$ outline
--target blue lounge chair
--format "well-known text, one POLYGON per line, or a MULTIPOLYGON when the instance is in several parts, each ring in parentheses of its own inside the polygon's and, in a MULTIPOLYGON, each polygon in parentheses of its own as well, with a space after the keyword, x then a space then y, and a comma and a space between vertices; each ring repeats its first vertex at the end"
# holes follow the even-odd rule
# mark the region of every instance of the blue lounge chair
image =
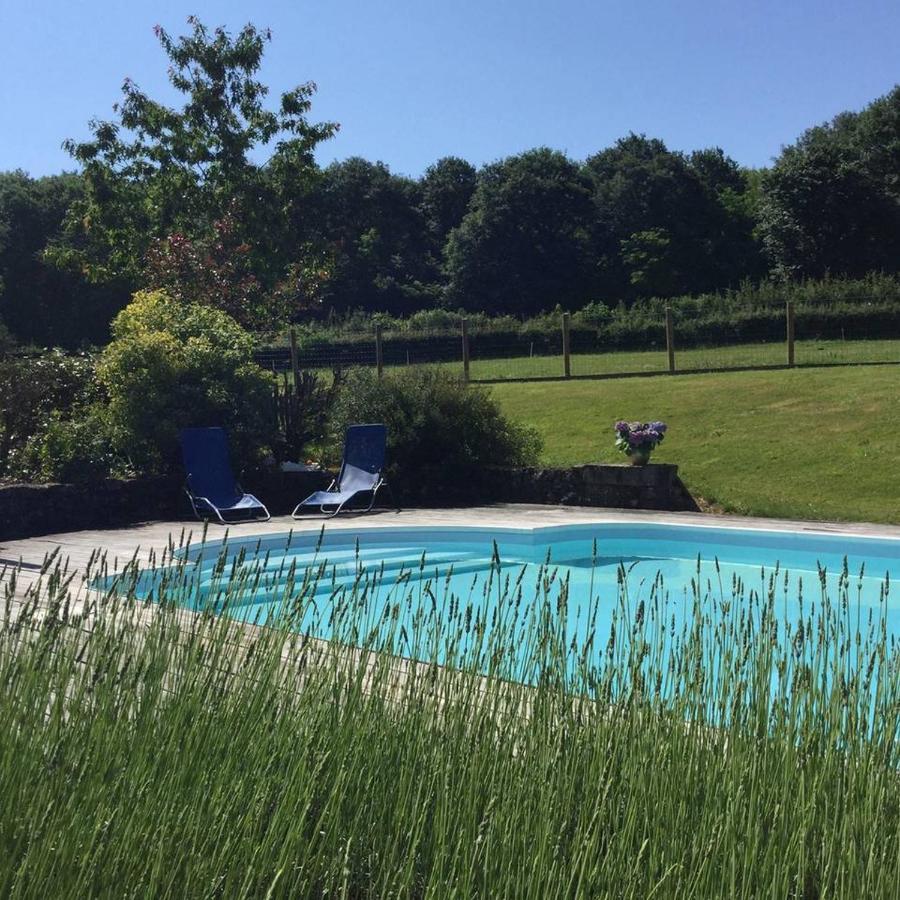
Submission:
POLYGON ((387 486, 382 474, 385 462, 387 430, 385 424, 367 424, 349 426, 346 433, 342 465, 338 476, 325 491, 317 491, 298 504, 291 515, 299 519, 298 511, 305 507, 319 507, 322 514, 327 514, 327 507, 335 507, 329 516, 336 516, 349 501, 359 494, 371 493, 371 499, 364 511, 369 512, 373 507, 379 487, 387 486))
POLYGON ((231 524, 244 521, 270 520, 269 511, 256 497, 243 491, 234 476, 230 464, 227 438, 224 429, 216 427, 183 429, 180 433, 180 441, 187 478, 185 489, 195 514, 202 519, 214 517, 222 524, 231 524))

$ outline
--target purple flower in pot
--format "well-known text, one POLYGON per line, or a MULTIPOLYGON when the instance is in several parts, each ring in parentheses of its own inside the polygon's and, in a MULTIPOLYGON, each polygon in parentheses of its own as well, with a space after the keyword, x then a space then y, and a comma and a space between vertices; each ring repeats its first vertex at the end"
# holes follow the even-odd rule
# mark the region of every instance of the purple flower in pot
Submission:
POLYGON ((635 464, 645 464, 648 460, 651 453, 663 440, 668 427, 664 422, 658 421, 647 423, 635 422, 629 423, 619 419, 614 426, 616 447, 627 456, 635 464))

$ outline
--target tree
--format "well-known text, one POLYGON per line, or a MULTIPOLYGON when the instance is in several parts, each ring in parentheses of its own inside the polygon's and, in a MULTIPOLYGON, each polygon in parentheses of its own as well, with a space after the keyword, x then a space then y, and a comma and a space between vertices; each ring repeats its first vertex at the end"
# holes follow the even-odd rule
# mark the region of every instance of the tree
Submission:
POLYGON ((421 204, 427 229, 439 256, 451 230, 461 224, 476 186, 477 178, 476 169, 468 162, 457 157, 445 157, 428 167, 420 181, 421 204))
POLYGON ((756 280, 766 275, 765 259, 761 242, 755 234, 758 216, 759 173, 742 168, 719 148, 710 148, 692 152, 688 158, 689 165, 701 181, 709 200, 705 227, 710 271, 714 274, 716 289, 734 286, 747 279, 756 280))
POLYGON ((818 277, 828 273, 855 276, 874 270, 893 272, 900 270, 900 86, 859 113, 843 113, 830 123, 809 130, 793 145, 785 148, 763 180, 760 210, 760 232, 774 272, 784 277, 818 277))
POLYGON ((91 121, 92 140, 84 142, 67 141, 66 148, 84 169, 85 194, 71 206, 64 239, 51 249, 50 255, 60 266, 77 268, 97 282, 120 276, 141 284, 147 252, 152 243, 177 233, 192 240, 211 236, 217 222, 231 216, 237 238, 249 246, 252 272, 268 291, 283 277, 287 266, 296 260, 298 210, 318 174, 313 154, 317 145, 333 135, 338 127, 332 123, 312 124, 307 119, 316 85, 310 82, 282 93, 275 109, 265 107, 268 88, 255 78, 271 33, 247 25, 234 37, 220 27, 211 32, 195 18, 190 18, 191 34, 176 39, 158 25, 155 32, 170 62, 169 79, 185 101, 179 110, 150 99, 131 79, 125 79, 115 121, 91 121), (254 152, 271 147, 271 156, 263 166, 254 160, 254 152))
POLYGON ((656 228, 634 233, 621 241, 621 258, 629 273, 630 282, 642 295, 653 296, 669 296, 677 291, 677 280, 678 275, 677 262, 673 258, 671 237, 665 229, 656 228))
POLYGON ((590 300, 590 271, 588 253, 588 226, 591 218, 590 187, 577 165, 560 152, 542 148, 508 158, 484 168, 479 174, 477 185, 462 223, 451 232, 446 250, 450 298, 459 305, 473 310, 530 315, 560 304, 574 309, 590 300))
POLYGON ((420 203, 419 188, 415 181, 392 174, 385 164, 353 157, 329 166, 323 171, 312 206, 318 237, 332 248, 334 263, 332 277, 326 287, 324 301, 330 308, 341 311, 359 308, 406 313, 434 304, 437 272, 430 255, 420 203))
POLYGON ((853 140, 871 177, 882 186, 883 190, 896 201, 900 202, 900 84, 885 96, 875 100, 854 119, 853 140))
POLYGON ((600 295, 615 298, 658 293, 671 294, 710 290, 738 282, 743 275, 740 264, 721 267, 722 251, 731 241, 751 242, 752 222, 744 218, 735 199, 742 193, 743 180, 737 166, 719 150, 702 151, 689 160, 682 154, 668 150, 662 141, 632 134, 586 160, 585 169, 593 184, 594 215, 593 230, 594 250, 598 263, 598 288, 600 295))
POLYGON ((692 152, 687 159, 688 165, 699 178, 701 182, 710 194, 719 196, 729 191, 736 193, 742 193, 746 188, 746 181, 742 170, 736 162, 724 154, 723 150, 717 146, 692 152))
POLYGON ((33 179, 22 171, 0 173, 0 318, 21 342, 74 348, 83 343, 99 342, 106 338, 109 320, 121 303, 121 286, 114 283, 102 286, 88 286, 78 272, 62 272, 47 264, 42 257, 43 250, 58 234, 69 207, 83 196, 82 178, 72 173, 33 179))

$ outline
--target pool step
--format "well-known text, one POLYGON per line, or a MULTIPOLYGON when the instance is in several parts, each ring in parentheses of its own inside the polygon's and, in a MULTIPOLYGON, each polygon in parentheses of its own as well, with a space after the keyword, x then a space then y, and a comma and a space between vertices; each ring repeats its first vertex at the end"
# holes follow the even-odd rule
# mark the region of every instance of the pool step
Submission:
MULTIPOLYGON (((484 584, 486 570, 490 564, 490 559, 468 557, 436 562, 420 571, 417 563, 415 568, 411 567, 409 559, 386 560, 383 572, 380 565, 364 567, 363 573, 359 579, 359 590, 370 589, 377 579, 379 592, 385 593, 397 589, 404 593, 414 585, 430 581, 436 581, 435 593, 443 592, 443 582, 452 564, 453 577, 476 573, 482 576, 479 583, 484 584), (409 576, 400 583, 398 579, 401 574, 409 576)), ((329 572, 320 579, 310 595, 318 598, 327 597, 341 591, 351 591, 358 579, 356 567, 337 572, 334 578, 329 572)), ((288 574, 284 574, 274 577, 264 578, 256 591, 280 599, 288 582, 288 574)), ((201 598, 210 596, 212 585, 211 579, 202 579, 198 587, 201 598)), ((513 570, 517 573, 524 564, 520 562, 501 563, 501 571, 513 570)), ((241 597, 237 602, 241 604, 259 602, 254 597, 248 596, 245 601, 241 597)), ((294 584, 299 589, 303 577, 295 577, 294 584)))

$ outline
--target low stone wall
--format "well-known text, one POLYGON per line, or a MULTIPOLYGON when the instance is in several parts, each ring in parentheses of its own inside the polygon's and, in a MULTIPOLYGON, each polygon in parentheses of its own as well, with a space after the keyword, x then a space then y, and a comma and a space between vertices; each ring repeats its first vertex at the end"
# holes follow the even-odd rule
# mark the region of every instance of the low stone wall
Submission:
POLYGON ((529 468, 497 470, 486 480, 485 491, 493 502, 528 503, 633 509, 680 511, 698 511, 697 505, 678 476, 678 466, 670 464, 649 464, 644 466, 596 464, 562 468, 529 468))
MULTIPOLYGON (((0 540, 12 540, 40 535, 88 529, 119 527, 152 520, 192 520, 194 516, 183 489, 184 481, 181 476, 162 476, 127 480, 104 480, 85 485, 75 484, 17 484, 0 486, 0 540)), ((314 491, 327 487, 333 477, 329 472, 277 473, 246 479, 245 489, 259 496, 274 516, 289 513, 298 501, 314 491)))
POLYGON ((74 484, 14 484, 0 487, 0 540, 9 540, 45 534, 96 528, 115 527, 153 519, 176 519, 183 515, 181 479, 168 477, 128 480, 103 480, 86 485, 74 484))
MULTIPOLYGON (((482 481, 457 486, 452 495, 439 487, 425 491, 423 485, 414 493, 397 485, 397 496, 402 506, 476 505, 497 502, 573 505, 633 509, 696 510, 696 505, 677 475, 677 465, 653 464, 642 467, 622 465, 587 465, 568 468, 495 469, 485 472, 482 481)), ((0 486, 0 541, 61 532, 117 527, 153 520, 190 520, 194 518, 179 477, 168 476, 130 480, 108 480, 85 485, 59 484, 36 485, 30 484, 0 486)), ((314 491, 326 488, 333 476, 327 472, 273 473, 246 479, 244 487, 261 498, 274 516, 288 514, 300 500, 314 491)), ((380 504, 387 505, 391 496, 385 492, 379 495, 380 504)))

